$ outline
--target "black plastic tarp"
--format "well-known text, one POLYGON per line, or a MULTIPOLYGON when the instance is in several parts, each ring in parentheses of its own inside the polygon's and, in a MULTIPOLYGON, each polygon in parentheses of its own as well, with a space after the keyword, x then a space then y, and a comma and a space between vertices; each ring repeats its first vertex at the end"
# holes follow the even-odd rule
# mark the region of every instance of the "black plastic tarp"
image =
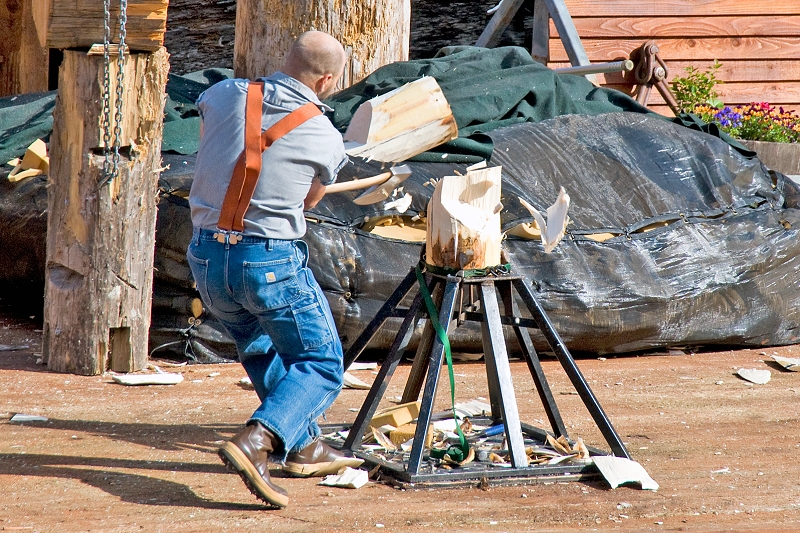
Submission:
MULTIPOLYGON (((503 165, 502 226, 507 230, 532 219, 517 198, 521 196, 543 211, 563 185, 572 198, 567 236, 551 254, 544 254, 540 241, 509 238, 503 244, 515 271, 530 280, 557 329, 572 350, 599 354, 637 351, 674 346, 758 346, 794 343, 800 338, 800 281, 796 275, 800 261, 798 190, 793 182, 764 168, 757 159, 746 159, 718 138, 641 114, 613 113, 593 117, 573 115, 498 129, 490 134, 496 147, 493 163, 503 165), (617 235, 601 243, 592 239, 599 232, 617 235)), ((354 339, 419 258, 421 245, 382 238, 359 230, 365 221, 388 214, 380 203, 362 207, 351 202, 356 192, 329 195, 307 215, 320 222, 310 223, 306 239, 310 246, 312 267, 331 304, 341 334, 346 345, 354 339)), ((188 289, 190 282, 183 256, 191 231, 186 200, 174 198, 162 203, 159 222, 156 286, 188 289)), ((465 166, 443 163, 410 163, 414 173, 403 185, 414 198, 407 217, 423 212, 433 188, 424 185, 429 179, 464 171, 465 166)), ((452 341, 457 351, 481 350, 477 328, 459 330, 452 341)), ((195 341, 221 349, 212 321, 192 330, 195 341)), ((372 174, 379 165, 356 163, 346 166, 341 179, 372 174)), ((190 175, 168 170, 163 179, 173 188, 186 189, 190 175)), ((374 347, 387 348, 395 330, 388 328, 376 339, 374 347)), ((158 339, 166 341, 173 332, 165 323, 158 339)), ((175 166, 190 169, 191 158, 175 166)))
MULTIPOLYGON (((673 346, 761 346, 798 342, 800 317, 798 269, 798 192, 793 182, 764 168, 757 159, 747 159, 716 137, 678 125, 636 108, 625 95, 592 89, 580 78, 557 75, 521 59, 517 50, 481 53, 501 60, 494 68, 508 72, 480 74, 470 66, 460 72, 472 85, 448 78, 461 67, 451 60, 457 53, 478 54, 471 48, 443 57, 437 67, 428 61, 391 67, 438 75, 465 133, 483 132, 493 150, 491 164, 503 165, 503 230, 533 221, 518 196, 544 211, 563 185, 572 198, 567 236, 551 254, 544 254, 540 242, 509 237, 504 244, 515 270, 530 279, 556 327, 571 349, 596 353, 628 352, 673 346), (478 93, 480 78, 488 84, 485 96, 496 109, 485 112, 487 123, 469 119, 459 103, 478 93), (495 96, 494 91, 512 83, 511 72, 526 73, 513 82, 523 84, 495 96), (620 103, 607 113, 598 105, 620 103), (611 234, 611 239, 596 242, 599 233, 611 234)), ((165 153, 158 218, 151 348, 168 343, 201 361, 233 356, 233 346, 208 316, 198 325, 189 323, 191 300, 197 297, 184 256, 191 232, 187 196, 194 163, 191 145, 197 122, 193 100, 206 85, 230 74, 206 70, 193 78, 170 77, 169 132, 174 153, 165 153)), ((364 224, 392 213, 381 204, 359 206, 351 202, 358 192, 327 195, 311 213, 307 237, 313 269, 328 298, 345 344, 350 343, 419 258, 421 244, 386 239, 363 231, 364 224)), ((41 289, 44 275, 46 216, 46 178, 35 177, 16 184, 0 182, 0 287, 28 284, 41 289)), ((28 113, 16 124, 6 126, 0 149, 13 151, 46 134, 51 93, 23 99, 13 113, 28 113)), ((424 212, 433 188, 425 182, 465 170, 466 165, 438 156, 427 162, 411 162, 413 173, 403 186, 413 197, 408 218, 424 212)), ((341 181, 380 172, 380 163, 353 162, 340 173, 341 181)), ((476 328, 459 330, 453 341, 457 350, 481 350, 476 328)), ((376 341, 376 347, 387 347, 393 335, 390 327, 376 341)), ((403 76, 386 76, 398 84, 403 76)))

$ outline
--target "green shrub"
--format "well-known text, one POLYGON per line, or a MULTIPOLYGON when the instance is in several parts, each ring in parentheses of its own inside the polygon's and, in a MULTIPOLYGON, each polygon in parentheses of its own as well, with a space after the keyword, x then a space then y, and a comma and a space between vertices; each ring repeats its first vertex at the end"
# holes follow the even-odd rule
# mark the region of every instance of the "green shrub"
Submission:
POLYGON ((720 82, 716 77, 716 72, 722 65, 715 59, 713 65, 703 71, 692 66, 685 68, 686 76, 682 77, 676 77, 672 82, 672 89, 681 113, 691 113, 697 105, 708 105, 712 107, 721 107, 715 87, 720 82))

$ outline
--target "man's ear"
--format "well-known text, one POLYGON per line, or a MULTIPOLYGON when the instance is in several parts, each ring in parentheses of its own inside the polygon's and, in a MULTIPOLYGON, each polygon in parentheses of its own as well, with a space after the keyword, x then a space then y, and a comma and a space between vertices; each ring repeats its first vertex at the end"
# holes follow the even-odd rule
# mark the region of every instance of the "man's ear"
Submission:
POLYGON ((318 95, 322 94, 328 89, 331 82, 333 78, 332 74, 326 74, 317 79, 315 86, 315 93, 318 95))

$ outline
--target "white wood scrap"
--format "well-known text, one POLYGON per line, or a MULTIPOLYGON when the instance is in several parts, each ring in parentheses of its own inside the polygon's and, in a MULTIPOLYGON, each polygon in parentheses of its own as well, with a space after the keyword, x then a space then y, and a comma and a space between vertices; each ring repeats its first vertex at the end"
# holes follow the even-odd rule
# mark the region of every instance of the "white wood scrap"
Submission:
POLYGON ((344 372, 343 385, 345 388, 358 389, 363 389, 365 390, 370 389, 370 385, 362 381, 353 375, 348 372, 344 372))
POLYGON ((643 490, 657 490, 660 486, 651 478, 642 465, 629 459, 612 456, 594 456, 593 460, 603 476, 610 485, 612 489, 626 483, 636 483, 640 484, 643 490))
POLYGON ((365 102, 356 110, 344 135, 345 144, 348 155, 384 162, 400 162, 457 137, 458 131, 449 104, 435 79, 431 77, 424 77, 365 102))
POLYGON ((173 385, 182 382, 184 379, 182 375, 177 373, 158 373, 154 374, 129 374, 113 375, 112 380, 116 383, 129 386, 152 385, 173 385))
POLYGON ((347 369, 347 371, 370 370, 377 370, 377 362, 353 362, 347 369))
POLYGON ((800 372, 800 359, 796 358, 791 358, 774 355, 773 354, 772 359, 786 369, 792 371, 796 372, 800 372))
POLYGON ((765 384, 770 381, 771 377, 771 373, 769 370, 757 369, 750 369, 742 368, 737 371, 737 375, 743 379, 750 382, 757 384, 765 384))
POLYGON ((320 485, 356 489, 357 489, 367 484, 369 480, 367 471, 358 469, 354 469, 350 467, 345 467, 341 472, 335 475, 329 475, 317 484, 320 485))
POLYGON ((540 212, 523 198, 519 197, 520 202, 532 215, 536 222, 535 227, 532 228, 531 237, 535 236, 537 229, 542 242, 545 253, 549 253, 556 247, 563 237, 569 220, 568 215, 570 200, 569 196, 562 187, 554 204, 547 209, 547 219, 546 223, 540 212))

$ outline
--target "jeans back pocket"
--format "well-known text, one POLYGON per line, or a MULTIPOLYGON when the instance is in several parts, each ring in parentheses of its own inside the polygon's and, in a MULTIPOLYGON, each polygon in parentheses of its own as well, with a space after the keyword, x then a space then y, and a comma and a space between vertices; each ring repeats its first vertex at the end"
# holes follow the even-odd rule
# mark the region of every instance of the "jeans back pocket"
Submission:
POLYGON ((277 260, 262 262, 243 262, 243 281, 246 300, 252 312, 259 312, 270 311, 288 306, 302 297, 304 293, 297 278, 297 265, 292 259, 288 257, 277 260))

